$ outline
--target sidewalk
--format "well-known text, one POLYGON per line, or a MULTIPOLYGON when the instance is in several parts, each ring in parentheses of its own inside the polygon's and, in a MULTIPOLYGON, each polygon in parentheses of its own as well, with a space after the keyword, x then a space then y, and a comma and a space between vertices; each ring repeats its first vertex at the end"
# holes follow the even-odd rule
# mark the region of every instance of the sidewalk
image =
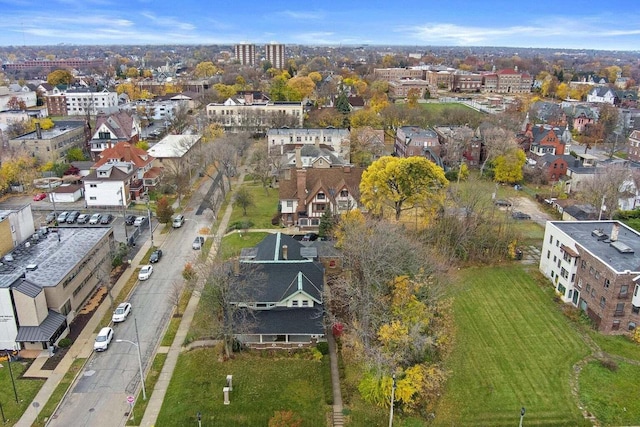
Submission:
MULTIPOLYGON (((76 358, 89 358, 93 352, 94 338, 94 332, 106 312, 111 309, 108 296, 94 312, 91 318, 65 356, 53 371, 44 371, 40 369, 48 357, 46 352, 42 353, 43 357, 38 357, 24 374, 27 377, 33 377, 48 378, 32 402, 38 402, 40 408, 45 405, 76 358)), ((138 265, 150 247, 150 239, 147 239, 132 261, 132 267, 127 269, 112 288, 112 295, 117 296, 129 279, 136 268, 132 268, 138 265)), ((34 408, 31 403, 15 426, 24 427, 30 427, 39 415, 39 408, 34 408)), ((160 226, 154 230, 154 243, 158 246, 163 243, 167 235, 160 232, 160 226)))
MULTIPOLYGON (((139 426, 146 427, 153 427, 155 424, 161 409, 174 370, 184 342, 197 308, 200 297, 200 291, 204 283, 199 281, 194 290, 187 306, 184 312, 174 340, 170 347, 162 370, 149 399, 146 410, 139 426)), ((214 237, 214 242, 220 242, 224 235, 230 219, 233 208, 232 203, 229 203, 219 224, 218 229, 214 237)), ((233 192, 244 180, 245 173, 243 171, 238 179, 233 182, 233 187, 228 191, 233 192)), ((216 255, 218 249, 214 244, 211 249, 208 255, 208 260, 212 260, 216 255)))

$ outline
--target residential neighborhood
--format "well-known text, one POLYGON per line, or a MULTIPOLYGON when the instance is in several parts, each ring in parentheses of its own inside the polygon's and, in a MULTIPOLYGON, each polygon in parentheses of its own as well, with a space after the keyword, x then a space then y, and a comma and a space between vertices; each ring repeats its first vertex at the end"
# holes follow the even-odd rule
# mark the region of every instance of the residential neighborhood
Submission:
POLYGON ((0 402, 7 425, 258 425, 283 426, 466 425, 639 425, 640 413, 628 378, 639 378, 640 312, 640 150, 639 65, 637 52, 587 49, 487 48, 361 45, 325 46, 275 42, 238 42, 232 44, 0 47, 0 318, 0 382, 7 392, 0 402))

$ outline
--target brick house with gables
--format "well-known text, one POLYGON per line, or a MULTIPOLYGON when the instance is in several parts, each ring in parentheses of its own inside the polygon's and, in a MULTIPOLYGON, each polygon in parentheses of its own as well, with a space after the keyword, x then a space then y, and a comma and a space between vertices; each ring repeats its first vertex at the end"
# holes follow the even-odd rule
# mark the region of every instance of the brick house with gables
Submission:
POLYGON ((322 216, 326 211, 331 211, 335 216, 359 207, 359 187, 362 174, 365 168, 345 165, 340 167, 322 168, 307 168, 285 169, 280 180, 279 191, 279 201, 280 223, 285 226, 296 226, 302 229, 317 230, 322 216))

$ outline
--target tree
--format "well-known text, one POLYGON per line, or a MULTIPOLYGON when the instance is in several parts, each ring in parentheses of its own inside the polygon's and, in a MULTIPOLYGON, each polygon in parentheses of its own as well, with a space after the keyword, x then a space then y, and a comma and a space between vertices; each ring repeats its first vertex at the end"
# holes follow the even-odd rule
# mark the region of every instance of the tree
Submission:
POLYGON ((612 105, 606 103, 602 103, 599 105, 598 118, 598 124, 602 126, 603 133, 602 137, 606 141, 612 142, 615 137, 615 133, 614 132, 619 122, 619 113, 617 108, 612 105))
POLYGON ((82 161, 86 160, 86 157, 84 153, 81 148, 75 147, 70 149, 69 149, 66 154, 66 160, 70 163, 76 161, 82 161))
MULTIPOLYGON (((214 141, 211 147, 215 168, 227 178, 228 184, 228 188, 231 188, 231 177, 235 176, 238 155, 242 152, 240 140, 245 137, 241 135, 225 135, 225 136, 214 141)), ((223 193, 225 192, 224 185, 222 186, 223 193)))
POLYGON ((265 140, 254 145, 250 162, 253 167, 253 174, 258 177, 258 178, 262 184, 266 194, 268 194, 268 188, 277 174, 278 168, 277 163, 277 159, 273 159, 269 156, 267 143, 265 140))
POLYGON ((486 156, 480 170, 481 175, 483 175, 486 164, 492 161, 497 157, 504 154, 513 149, 517 148, 517 144, 513 136, 513 134, 500 127, 493 126, 489 126, 485 128, 481 128, 481 137, 485 146, 486 156))
POLYGON ((234 200, 233 202, 234 206, 239 207, 243 210, 243 215, 246 216, 247 214, 247 209, 252 206, 254 206, 253 196, 245 186, 241 186, 236 192, 234 196, 234 200))
POLYGON ((136 78, 140 76, 140 73, 138 69, 134 67, 129 67, 126 72, 125 74, 127 78, 136 78))
POLYGON ((201 302, 206 312, 213 314, 210 319, 211 333, 223 341, 225 354, 227 358, 231 357, 234 341, 234 334, 247 333, 254 323, 254 313, 252 309, 240 307, 240 302, 250 302, 249 289, 254 290, 259 284, 264 282, 264 278, 259 269, 253 265, 249 268, 244 268, 241 263, 234 269, 234 261, 216 261, 212 264, 201 266, 206 272, 206 280, 201 295, 201 302))
POLYGON ((357 128, 367 126, 379 129, 383 128, 382 127, 382 119, 373 109, 369 108, 365 108, 363 109, 354 111, 350 117, 351 128, 357 128))
POLYGON ((15 96, 12 96, 7 102, 7 108, 11 110, 20 110, 25 111, 27 108, 25 101, 15 96))
POLYGON ((494 162, 494 179, 498 182, 510 183, 513 184, 522 181, 523 177, 523 168, 526 162, 526 155, 521 149, 515 148, 502 155, 497 157, 494 162))
POLYGON ((610 165, 602 168, 589 179, 582 183, 580 188, 578 197, 598 209, 604 207, 602 214, 603 218, 611 219, 614 213, 618 208, 620 198, 626 198, 632 196, 624 183, 631 182, 633 178, 631 172, 623 166, 614 165, 610 165))
POLYGON ((384 149, 384 135, 380 135, 381 131, 377 131, 369 127, 360 127, 358 128, 352 128, 350 135, 350 161, 354 164, 365 167, 369 166, 373 160, 382 156, 384 149))
POLYGON ((375 214, 382 215, 384 206, 390 206, 394 210, 396 221, 400 219, 402 211, 419 207, 423 208, 441 206, 448 182, 444 175, 444 170, 431 161, 421 157, 398 158, 398 157, 385 156, 375 161, 363 173, 360 186, 361 200, 365 207, 375 214))
POLYGON ((174 211, 173 207, 169 203, 167 196, 163 196, 157 201, 156 208, 156 215, 159 223, 165 224, 171 221, 174 211))
POLYGON ((315 82, 309 77, 294 77, 288 80, 286 84, 287 88, 289 89, 288 94, 288 101, 300 101, 304 99, 309 97, 314 92, 315 88, 315 82))
POLYGON ((194 72, 195 77, 202 78, 208 78, 218 74, 219 70, 210 60, 206 62, 201 62, 196 65, 194 72))
POLYGON ((329 209, 326 209, 320 219, 319 229, 318 232, 318 236, 322 238, 328 237, 331 235, 332 229, 335 224, 335 220, 332 214, 329 209))
POLYGON ((65 69, 60 69, 53 71, 47 75, 47 81, 50 85, 54 86, 61 85, 69 85, 73 81, 73 77, 70 71, 65 69))
POLYGON ((420 92, 418 88, 413 88, 408 91, 407 96, 407 104, 409 108, 416 108, 418 104, 417 103, 420 96, 420 92))
POLYGON ((136 147, 146 151, 150 148, 149 143, 145 140, 139 140, 135 145, 136 147))

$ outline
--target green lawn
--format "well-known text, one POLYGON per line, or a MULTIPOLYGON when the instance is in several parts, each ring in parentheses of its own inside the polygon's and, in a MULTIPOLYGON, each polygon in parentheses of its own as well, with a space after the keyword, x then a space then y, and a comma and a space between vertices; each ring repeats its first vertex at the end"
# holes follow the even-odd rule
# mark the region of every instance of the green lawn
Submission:
POLYGON ((611 336, 603 335, 595 331, 591 330, 589 332, 590 337, 594 340, 603 352, 613 355, 615 355, 629 359, 640 361, 640 346, 630 340, 627 336, 619 335, 611 336))
MULTIPOLYGON (((0 402, 6 419, 8 420, 6 425, 13 425, 19 419, 30 404, 44 383, 45 380, 20 378, 29 365, 25 362, 11 362, 11 372, 10 374, 8 362, 5 360, 1 362, 0 373, 0 385, 2 389, 0 396, 0 402), (11 379, 11 373, 12 373, 15 385, 15 394, 11 379), (17 393, 18 403, 16 403, 16 395, 17 393)), ((38 402, 42 405, 47 402, 38 402)))
POLYGON ((456 346, 449 362, 450 376, 445 394, 436 411, 435 426, 512 426, 519 422, 520 407, 526 407, 526 425, 587 426, 570 392, 569 381, 572 365, 587 355, 589 350, 575 330, 554 306, 548 295, 535 283, 530 273, 517 264, 505 266, 469 269, 461 273, 459 288, 455 296, 454 313, 457 329, 456 346))
POLYGON ((240 255, 241 249, 255 246, 269 234, 265 232, 248 232, 246 233, 235 233, 227 235, 222 239, 220 257, 225 260, 240 255))
POLYGON ((266 426, 276 410, 291 410, 302 418, 304 427, 326 427, 326 414, 329 408, 324 402, 323 381, 322 368, 328 366, 320 361, 310 360, 294 357, 283 357, 285 353, 279 353, 277 357, 262 357, 256 353, 244 353, 229 361, 223 362, 218 361, 218 353, 210 348, 181 353, 177 365, 162 406, 156 426, 197 425, 196 413, 202 412, 202 426, 266 426), (225 379, 228 374, 233 375, 233 390, 230 395, 230 405, 224 405, 222 389, 225 385, 225 379))
POLYGON ((261 184, 257 182, 246 182, 242 185, 248 189, 253 198, 254 205, 247 208, 247 216, 244 216, 242 209, 234 207, 229 223, 230 226, 235 223, 250 220, 253 224, 252 228, 276 228, 271 223, 272 218, 278 211, 278 189, 268 188, 268 195, 261 184))
POLYGON ((602 366, 599 361, 594 361, 587 364, 582 370, 579 381, 581 398, 586 410, 596 415, 601 423, 606 426, 637 425, 640 421, 640 401, 637 396, 640 379, 640 366, 632 365, 625 363, 618 363, 618 370, 614 372, 602 366))

